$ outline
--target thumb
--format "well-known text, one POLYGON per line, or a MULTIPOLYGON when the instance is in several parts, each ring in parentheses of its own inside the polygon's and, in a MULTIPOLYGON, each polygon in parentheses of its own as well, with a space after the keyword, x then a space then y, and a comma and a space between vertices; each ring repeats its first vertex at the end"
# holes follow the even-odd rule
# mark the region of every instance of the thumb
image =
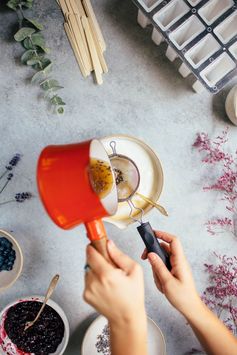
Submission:
POLYGON ((157 276, 162 284, 163 284, 172 279, 172 275, 167 268, 162 260, 157 254, 153 253, 149 253, 148 255, 148 259, 152 267, 153 271, 157 276))
POLYGON ((109 240, 107 244, 108 251, 109 255, 112 260, 119 268, 123 270, 127 273, 129 273, 132 268, 134 264, 134 261, 125 254, 115 245, 113 241, 109 240))

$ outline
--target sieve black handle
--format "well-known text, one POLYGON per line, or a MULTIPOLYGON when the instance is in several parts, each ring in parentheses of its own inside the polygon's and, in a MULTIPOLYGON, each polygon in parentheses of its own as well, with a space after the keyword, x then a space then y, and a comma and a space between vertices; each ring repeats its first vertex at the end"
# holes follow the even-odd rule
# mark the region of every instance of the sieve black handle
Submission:
POLYGON ((169 254, 161 247, 159 242, 154 232, 151 227, 150 222, 145 222, 147 223, 142 223, 137 229, 147 249, 148 253, 153 252, 157 254, 162 260, 166 266, 169 271, 171 271, 172 267, 171 267, 169 254))

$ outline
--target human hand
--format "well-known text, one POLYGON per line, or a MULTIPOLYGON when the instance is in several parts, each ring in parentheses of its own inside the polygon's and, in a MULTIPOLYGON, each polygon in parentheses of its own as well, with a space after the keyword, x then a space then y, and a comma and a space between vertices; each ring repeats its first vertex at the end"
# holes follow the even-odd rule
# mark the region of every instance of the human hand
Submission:
POLYGON ((157 287, 166 297, 173 306, 186 316, 193 307, 201 302, 200 298, 197 292, 189 265, 183 251, 180 241, 174 235, 159 231, 154 232, 158 238, 164 241, 161 245, 170 255, 170 260, 172 268, 170 273, 159 256, 154 253, 147 253, 146 248, 142 255, 142 259, 148 259, 152 267, 153 274, 155 283, 157 287))
POLYGON ((99 312, 105 316, 110 322, 118 324, 120 322, 126 323, 135 320, 139 323, 139 316, 142 321, 147 318, 145 317, 144 296, 144 285, 142 268, 130 258, 119 250, 111 240, 107 244, 108 252, 111 259, 117 267, 113 266, 105 260, 103 256, 95 249, 90 245, 87 246, 87 262, 90 267, 88 271, 85 275, 85 284, 84 297, 85 301, 94 307, 99 312))

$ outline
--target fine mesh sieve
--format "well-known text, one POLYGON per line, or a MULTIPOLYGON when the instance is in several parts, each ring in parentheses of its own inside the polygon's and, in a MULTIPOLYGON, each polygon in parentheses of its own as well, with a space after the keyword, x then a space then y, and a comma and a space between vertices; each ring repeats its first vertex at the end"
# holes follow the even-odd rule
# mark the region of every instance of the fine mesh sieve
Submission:
POLYGON ((110 145, 113 154, 109 155, 110 160, 114 173, 117 190, 118 198, 118 202, 130 201, 133 196, 136 192, 139 186, 140 182, 140 174, 136 164, 133 160, 124 155, 117 153, 116 148, 116 142, 111 140, 110 145))

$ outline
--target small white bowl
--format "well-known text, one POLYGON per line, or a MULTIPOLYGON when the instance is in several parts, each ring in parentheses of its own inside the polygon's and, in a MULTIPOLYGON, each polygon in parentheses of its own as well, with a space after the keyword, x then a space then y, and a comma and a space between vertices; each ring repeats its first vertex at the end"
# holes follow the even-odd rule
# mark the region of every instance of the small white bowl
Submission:
POLYGON ((235 85, 230 91, 226 98, 225 107, 227 115, 232 122, 233 124, 237 126, 237 85, 235 85))
MULTIPOLYGON (((103 329, 108 323, 107 319, 101 315, 94 320, 87 330, 83 339, 81 351, 81 355, 97 355, 98 353, 95 345, 98 340, 97 336, 101 334, 103 329)), ((148 355, 166 355, 166 345, 164 336, 161 330, 157 325, 151 318, 147 317, 148 323, 148 355)))
MULTIPOLYGON (((44 300, 44 296, 31 296, 27 297, 24 297, 13 302, 9 304, 4 308, 0 314, 0 354, 2 355, 6 355, 6 350, 4 353, 3 348, 7 343, 7 349, 9 354, 13 355, 17 355, 20 353, 16 351, 16 347, 11 341, 7 335, 4 329, 4 323, 8 309, 16 304, 20 302, 29 301, 36 301, 43 302, 44 300)), ((51 307, 58 313, 62 320, 64 324, 64 336, 61 343, 59 345, 56 352, 50 355, 63 355, 68 344, 70 331, 69 328, 69 323, 65 313, 61 307, 55 302, 51 299, 49 299, 47 303, 50 307, 51 307)))
POLYGON ((0 237, 4 237, 9 240, 12 244, 12 248, 15 250, 16 254, 15 263, 14 261, 13 269, 9 271, 1 271, 0 274, 0 292, 12 286, 16 281, 19 277, 22 271, 23 265, 23 255, 20 247, 18 243, 12 235, 5 231, 0 229, 0 237))

